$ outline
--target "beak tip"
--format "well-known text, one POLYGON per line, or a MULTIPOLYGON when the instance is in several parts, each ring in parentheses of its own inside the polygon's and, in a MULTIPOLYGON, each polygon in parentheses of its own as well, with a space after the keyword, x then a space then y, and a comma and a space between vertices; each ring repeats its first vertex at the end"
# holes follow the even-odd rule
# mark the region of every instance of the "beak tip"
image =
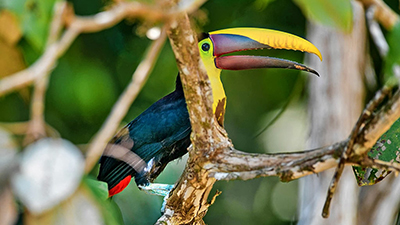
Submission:
POLYGON ((319 73, 317 71, 313 70, 309 71, 314 74, 319 77, 320 77, 319 73))
POLYGON ((317 49, 316 55, 319 57, 320 61, 323 61, 322 55, 320 51, 317 49))

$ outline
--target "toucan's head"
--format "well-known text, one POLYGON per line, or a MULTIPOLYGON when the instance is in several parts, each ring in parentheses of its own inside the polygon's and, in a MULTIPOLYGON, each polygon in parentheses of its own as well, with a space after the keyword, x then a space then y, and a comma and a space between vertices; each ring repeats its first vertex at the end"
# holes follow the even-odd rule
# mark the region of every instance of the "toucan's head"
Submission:
POLYGON ((209 76, 222 69, 229 70, 241 70, 259 68, 283 68, 301 70, 313 73, 319 75, 316 71, 306 66, 299 63, 287 60, 270 57, 245 55, 222 56, 229 53, 254 49, 280 49, 297 50, 316 54, 322 60, 321 54, 317 48, 307 40, 294 35, 279 31, 259 28, 229 28, 208 33, 206 38, 200 40, 199 45, 200 55, 205 66, 206 66, 207 72, 212 73, 209 76))
POLYGON ((280 49, 297 50, 316 54, 322 60, 321 54, 317 48, 307 40, 291 34, 273 30, 258 28, 230 28, 207 33, 205 38, 201 39, 198 45, 201 58, 206 69, 211 83, 211 87, 213 91, 213 110, 221 126, 224 118, 226 99, 224 89, 220 79, 220 74, 222 69, 229 70, 242 70, 260 68, 283 68, 307 71, 319 75, 316 71, 302 64, 288 60, 263 56, 241 55, 233 55, 223 56, 226 54, 240 51, 256 49, 280 49))

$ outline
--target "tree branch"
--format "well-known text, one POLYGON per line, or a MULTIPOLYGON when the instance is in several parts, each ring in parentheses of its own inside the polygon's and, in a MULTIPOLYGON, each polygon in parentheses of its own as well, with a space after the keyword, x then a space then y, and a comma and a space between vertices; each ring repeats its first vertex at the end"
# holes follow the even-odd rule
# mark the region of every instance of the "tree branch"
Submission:
POLYGON ((207 200, 210 192, 216 179, 210 178, 208 172, 204 167, 209 163, 209 159, 213 157, 219 149, 230 147, 232 146, 226 135, 225 131, 217 125, 212 110, 212 96, 209 80, 199 55, 196 36, 191 27, 187 14, 181 13, 169 22, 168 34, 177 62, 182 82, 192 128, 191 140, 193 148, 189 150, 189 158, 185 169, 175 188, 168 199, 164 215, 158 219, 157 224, 204 224, 202 219, 211 204, 207 200))
POLYGON ((369 122, 364 120, 362 125, 360 124, 361 130, 358 134, 349 139, 324 148, 300 152, 272 154, 252 154, 226 148, 215 154, 213 158, 210 158, 210 163, 205 165, 205 169, 209 170, 210 176, 218 180, 234 180, 238 179, 245 180, 261 177, 270 176, 278 176, 283 181, 290 181, 313 173, 317 173, 328 169, 337 166, 340 158, 349 142, 355 142, 349 153, 349 158, 343 162, 349 164, 366 165, 377 168, 384 168, 390 170, 399 172, 400 168, 398 164, 394 163, 386 163, 379 160, 372 160, 366 157, 367 152, 376 142, 391 126, 400 116, 400 90, 397 91, 385 106, 380 109, 377 114, 373 114, 374 109, 389 90, 385 88, 378 92, 368 105, 363 114, 371 115, 369 122))
POLYGON ((308 151, 288 153, 268 154, 255 154, 234 150, 227 149, 216 156, 213 160, 213 164, 209 164, 206 168, 210 170, 210 175, 218 180, 234 180, 238 179, 245 180, 269 176, 278 176, 283 181, 290 181, 311 174, 320 172, 333 167, 337 165, 339 157, 347 143, 347 140, 324 148, 308 151))
POLYGON ((381 28, 379 24, 375 19, 376 6, 372 5, 366 11, 366 16, 367 24, 369 29, 368 30, 375 45, 376 46, 381 57, 386 57, 389 50, 389 46, 385 39, 384 35, 381 28))
POLYGON ((383 0, 358 0, 367 8, 374 6, 376 7, 374 14, 375 19, 381 24, 388 30, 391 30, 394 26, 399 20, 399 16, 387 5, 385 3, 383 0))
MULTIPOLYGON (((28 130, 24 140, 25 145, 46 136, 46 124, 44 116, 45 103, 45 96, 48 85, 49 79, 48 73, 46 75, 38 78, 35 83, 31 105, 31 117, 28 130)), ((49 35, 47 39, 47 47, 55 43, 59 37, 61 31, 63 26, 63 16, 67 6, 66 2, 61 2, 55 4, 54 11, 54 16, 51 23, 49 35)))

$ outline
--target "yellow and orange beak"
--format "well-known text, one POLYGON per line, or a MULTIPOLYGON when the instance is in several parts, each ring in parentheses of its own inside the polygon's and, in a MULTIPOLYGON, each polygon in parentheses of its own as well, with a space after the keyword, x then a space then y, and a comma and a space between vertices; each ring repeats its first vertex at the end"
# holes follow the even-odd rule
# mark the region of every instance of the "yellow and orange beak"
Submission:
MULTIPOLYGON (((307 71, 315 74, 319 76, 316 71, 306 66, 296 62, 288 60, 263 56, 241 55, 235 55, 223 56, 223 55, 234 52, 256 49, 278 49, 297 50, 315 54, 322 60, 321 52, 312 44, 308 41, 297 36, 283 32, 273 30, 257 28, 231 28, 215 31, 209 33, 209 38, 212 42, 212 48, 215 66, 219 69, 232 70, 241 70, 259 68, 283 68, 307 71)), ((208 46, 198 46, 203 48, 208 46)))

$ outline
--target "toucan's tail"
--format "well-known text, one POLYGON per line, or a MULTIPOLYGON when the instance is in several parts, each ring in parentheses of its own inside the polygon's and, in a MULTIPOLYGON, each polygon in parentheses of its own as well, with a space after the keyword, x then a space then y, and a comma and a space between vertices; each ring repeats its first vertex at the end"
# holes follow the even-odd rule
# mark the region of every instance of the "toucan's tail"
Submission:
POLYGON ((122 161, 106 156, 102 156, 100 161, 101 165, 99 174, 97 178, 98 180, 106 182, 108 184, 109 196, 110 197, 114 195, 119 193, 127 187, 131 180, 132 176, 134 176, 135 172, 131 166, 122 161))
POLYGON ((100 169, 98 177, 97 176, 98 180, 106 182, 108 184, 109 194, 110 197, 120 192, 126 188, 130 182, 131 178, 137 174, 137 171, 143 171, 147 164, 140 156, 133 152, 128 148, 123 145, 119 144, 108 144, 100 160, 100 169))

